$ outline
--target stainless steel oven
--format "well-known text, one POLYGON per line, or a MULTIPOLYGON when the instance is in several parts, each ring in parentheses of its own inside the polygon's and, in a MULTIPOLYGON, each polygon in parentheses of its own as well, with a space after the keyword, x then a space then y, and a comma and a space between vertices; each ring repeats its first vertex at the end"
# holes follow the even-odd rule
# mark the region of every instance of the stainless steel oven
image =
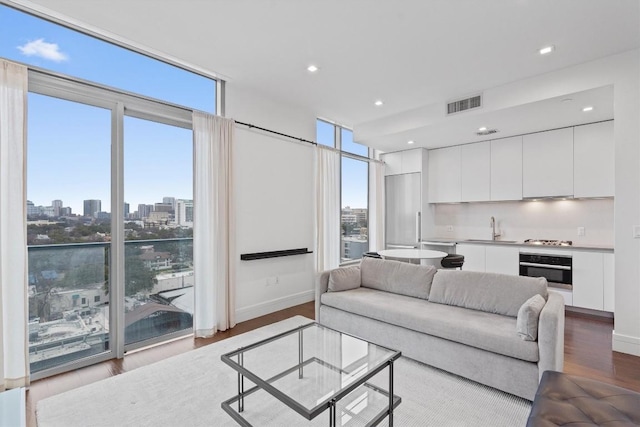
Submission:
POLYGON ((572 289, 572 257, 569 255, 543 254, 529 253, 520 253, 519 261, 519 272, 520 276, 537 277, 545 277, 550 287, 554 287, 568 289, 572 289))

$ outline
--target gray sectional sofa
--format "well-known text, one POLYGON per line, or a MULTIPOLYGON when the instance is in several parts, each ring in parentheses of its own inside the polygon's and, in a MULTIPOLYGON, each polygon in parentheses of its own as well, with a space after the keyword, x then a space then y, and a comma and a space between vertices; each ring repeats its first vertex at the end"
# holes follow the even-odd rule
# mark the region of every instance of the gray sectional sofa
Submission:
POLYGON ((318 274, 316 286, 316 318, 321 324, 400 351, 407 357, 533 401, 541 374, 547 370, 562 371, 564 346, 564 302, 562 296, 547 289, 546 279, 453 270, 437 270, 433 267, 365 257, 360 265, 340 268, 318 274))

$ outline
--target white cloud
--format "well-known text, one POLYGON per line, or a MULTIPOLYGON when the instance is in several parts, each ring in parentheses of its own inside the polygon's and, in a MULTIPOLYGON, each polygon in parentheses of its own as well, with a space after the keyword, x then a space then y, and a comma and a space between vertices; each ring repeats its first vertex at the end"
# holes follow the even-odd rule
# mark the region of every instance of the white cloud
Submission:
POLYGON ((68 60, 68 57, 65 53, 61 52, 59 46, 54 43, 45 42, 43 38, 26 43, 25 45, 16 47, 22 52, 23 55, 40 57, 49 60, 60 62, 68 60))

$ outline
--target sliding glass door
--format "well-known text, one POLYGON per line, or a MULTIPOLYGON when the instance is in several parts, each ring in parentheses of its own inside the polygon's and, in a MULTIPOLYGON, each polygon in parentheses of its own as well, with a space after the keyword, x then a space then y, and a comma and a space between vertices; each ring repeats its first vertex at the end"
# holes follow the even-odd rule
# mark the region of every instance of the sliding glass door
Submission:
POLYGON ((31 73, 28 104, 27 181, 29 340, 31 378, 36 379, 123 355, 128 350, 191 333, 193 314, 193 172, 191 114, 188 110, 58 77, 31 73))
POLYGON ((124 332, 126 349, 166 339, 185 332, 191 333, 194 309, 193 275, 193 172, 192 130, 131 117, 124 117, 124 186, 125 208, 124 212, 125 254, 124 332))
POLYGON ((28 123, 27 214, 29 323, 29 357, 32 374, 109 351, 112 331, 110 320, 111 285, 109 281, 111 236, 110 208, 111 180, 111 110, 47 96, 30 93, 28 100, 29 110, 28 123))

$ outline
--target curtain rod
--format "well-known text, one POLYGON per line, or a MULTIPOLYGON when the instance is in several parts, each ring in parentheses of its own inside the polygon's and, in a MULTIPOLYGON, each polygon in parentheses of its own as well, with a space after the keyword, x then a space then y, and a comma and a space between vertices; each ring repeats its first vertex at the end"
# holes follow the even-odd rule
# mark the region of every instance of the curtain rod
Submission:
MULTIPOLYGON (((288 138, 302 142, 305 142, 316 146, 319 144, 317 142, 308 140, 303 138, 296 137, 283 133, 244 122, 234 120, 236 124, 246 126, 250 129, 256 129, 288 138)), ((360 160, 377 163, 384 163, 382 161, 367 157, 356 154, 345 152, 335 148, 327 146, 322 146, 324 148, 336 151, 342 155, 360 160)))
POLYGON ((261 127, 251 124, 238 121, 235 121, 236 124, 243 125, 249 127, 250 129, 252 128, 271 133, 289 138, 303 142, 309 143, 313 145, 317 145, 317 142, 312 141, 302 138, 297 137, 276 131, 261 127))

